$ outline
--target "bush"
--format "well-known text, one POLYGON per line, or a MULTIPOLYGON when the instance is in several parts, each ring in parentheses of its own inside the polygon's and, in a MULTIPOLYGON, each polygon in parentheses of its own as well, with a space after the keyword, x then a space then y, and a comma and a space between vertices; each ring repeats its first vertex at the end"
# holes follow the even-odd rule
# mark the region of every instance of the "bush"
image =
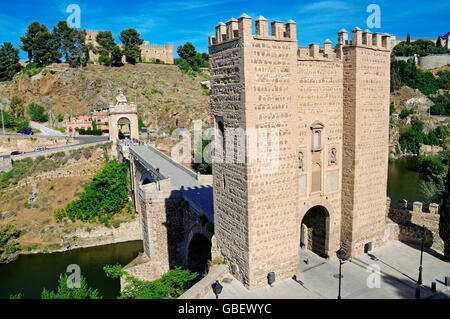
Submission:
POLYGON ((180 268, 176 268, 163 275, 160 279, 153 281, 143 281, 131 276, 126 272, 122 270, 122 266, 119 265, 113 266, 108 265, 103 268, 109 278, 118 278, 125 277, 125 287, 121 292, 120 299, 175 299, 182 295, 190 286, 193 280, 198 277, 198 273, 192 273, 188 270, 183 270, 180 268))
POLYGON ((432 100, 435 105, 431 106, 430 109, 430 114, 435 115, 444 115, 449 116, 450 114, 450 95, 449 93, 445 93, 445 94, 434 97, 430 96, 431 101, 432 100))
POLYGON ((8 260, 9 256, 19 250, 15 241, 20 235, 20 231, 15 228, 11 223, 0 228, 0 263, 4 262, 4 261, 8 260))
POLYGON ((48 291, 45 287, 41 294, 41 299, 102 299, 103 297, 99 295, 99 291, 88 287, 86 280, 82 275, 80 278, 80 288, 74 287, 68 287, 68 274, 60 274, 58 282, 59 284, 56 291, 48 291))
POLYGON ((29 106, 29 114, 32 120, 39 122, 47 122, 48 120, 48 116, 45 111, 45 108, 42 106, 34 103, 29 106))
POLYGON ((126 163, 120 162, 114 160, 107 163, 105 167, 98 173, 94 176, 90 185, 86 187, 84 192, 80 195, 80 199, 72 202, 67 205, 65 209, 56 211, 54 215, 57 220, 61 220, 64 217, 69 217, 72 221, 79 220, 86 222, 91 222, 98 221, 107 225, 114 215, 120 213, 128 201, 128 168, 126 163))
POLYGON ((400 112, 399 118, 404 119, 409 116, 409 115, 414 114, 414 110, 413 108, 409 109, 406 108, 402 109, 401 114, 400 112))

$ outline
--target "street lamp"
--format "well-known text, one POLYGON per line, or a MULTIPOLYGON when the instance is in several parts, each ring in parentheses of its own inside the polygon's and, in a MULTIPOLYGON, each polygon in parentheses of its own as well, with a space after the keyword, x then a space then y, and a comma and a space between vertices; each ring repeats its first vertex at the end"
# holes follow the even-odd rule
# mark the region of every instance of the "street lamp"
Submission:
POLYGON ((3 135, 5 135, 5 128, 4 121, 3 108, 3 104, 1 104, 1 115, 2 125, 3 135))
POLYGON ((348 256, 345 251, 341 248, 336 252, 337 257, 339 260, 339 288, 338 299, 342 299, 341 294, 341 290, 342 266, 343 263, 348 260, 348 256))
POLYGON ((219 282, 220 281, 216 281, 212 286, 213 291, 216 296, 216 299, 218 299, 220 294, 221 294, 223 287, 219 282))
POLYGON ((422 283, 422 274, 423 266, 422 268, 423 256, 424 245, 425 237, 425 233, 427 229, 424 225, 422 228, 422 232, 423 233, 419 234, 418 239, 421 240, 421 253, 420 262, 419 273, 418 284, 421 285, 422 283))

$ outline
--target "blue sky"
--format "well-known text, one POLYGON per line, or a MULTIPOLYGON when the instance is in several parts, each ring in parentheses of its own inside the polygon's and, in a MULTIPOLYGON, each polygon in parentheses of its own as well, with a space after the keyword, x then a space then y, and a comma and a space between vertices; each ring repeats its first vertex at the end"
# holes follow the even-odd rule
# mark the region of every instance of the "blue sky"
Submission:
MULTIPOLYGON (((413 37, 438 36, 450 31, 449 17, 450 13, 450 1, 424 1, 412 0, 406 1, 396 0, 319 1, 315 0, 295 1, 271 0, 267 1, 199 0, 180 1, 182 0, 158 1, 96 0, 0 0, 0 42, 9 41, 17 46, 20 42, 19 37, 23 35, 29 23, 36 20, 52 28, 58 21, 67 19, 70 14, 65 11, 70 4, 78 4, 81 9, 81 29, 112 30, 116 39, 121 30, 131 27, 136 28, 144 38, 152 43, 164 44, 166 42, 173 42, 175 47, 188 41, 192 42, 200 52, 207 52, 207 37, 214 34, 214 26, 221 21, 226 22, 232 17, 238 18, 244 12, 255 19, 261 14, 270 21, 277 20, 285 21, 292 19, 297 22, 299 45, 303 46, 313 42, 323 43, 328 37, 334 44, 337 39, 337 32, 343 27, 349 31, 358 25, 364 31, 367 27, 367 19, 370 14, 366 10, 370 4, 377 4, 381 10, 381 29, 371 28, 372 32, 386 32, 402 37, 409 31, 413 37)), ((26 59, 26 54, 22 52, 21 57, 26 59)))

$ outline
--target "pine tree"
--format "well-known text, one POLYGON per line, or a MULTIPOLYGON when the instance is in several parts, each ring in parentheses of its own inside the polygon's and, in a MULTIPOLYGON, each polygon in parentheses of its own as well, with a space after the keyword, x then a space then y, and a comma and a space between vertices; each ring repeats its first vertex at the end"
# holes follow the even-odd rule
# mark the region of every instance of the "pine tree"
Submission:
POLYGON ((446 181, 445 191, 443 197, 443 201, 440 214, 439 231, 440 236, 444 243, 444 261, 450 262, 450 193, 450 168, 448 171, 446 181))
POLYGON ((83 57, 85 42, 85 31, 72 28, 65 20, 59 22, 57 26, 54 27, 53 32, 54 36, 58 39, 61 44, 58 51, 68 64, 69 63, 73 67, 79 67, 83 62, 83 57))
POLYGON ((15 74, 20 71, 22 67, 19 62, 20 61, 19 54, 19 49, 14 48, 11 42, 4 42, 0 48, 0 82, 12 80, 15 74))
POLYGON ((409 44, 410 44, 411 40, 410 34, 408 31, 407 36, 407 38, 406 43, 409 44))
POLYGON ((442 47, 442 42, 441 37, 438 37, 438 39, 436 43, 436 47, 438 48, 442 47))
POLYGON ((24 36, 20 38, 22 43, 21 48, 28 53, 29 60, 35 62, 40 66, 55 63, 59 63, 62 55, 59 51, 61 44, 58 38, 48 30, 45 24, 41 24, 36 21, 30 24, 24 36))
POLYGON ((124 44, 124 50, 123 52, 126 58, 127 63, 136 64, 138 60, 141 61, 141 51, 140 46, 144 41, 140 36, 139 32, 132 28, 128 28, 130 29, 123 30, 119 36, 120 41, 124 44))
MULTIPOLYGON (((97 42, 99 46, 94 49, 95 53, 100 54, 99 62, 106 64, 111 64, 111 56, 113 52, 113 50, 117 45, 115 42, 111 31, 101 31, 97 34, 96 38, 96 42, 97 42)), ((117 48, 115 53, 117 54, 117 48)))

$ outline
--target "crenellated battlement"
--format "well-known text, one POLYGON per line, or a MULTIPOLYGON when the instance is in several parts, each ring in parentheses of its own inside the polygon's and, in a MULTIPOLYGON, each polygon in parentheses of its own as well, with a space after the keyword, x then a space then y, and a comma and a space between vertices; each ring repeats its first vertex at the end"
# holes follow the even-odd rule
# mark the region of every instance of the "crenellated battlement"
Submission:
POLYGON ((269 21, 262 16, 258 17, 255 21, 255 27, 256 33, 252 35, 252 21, 253 19, 244 13, 238 19, 232 18, 225 23, 221 22, 215 27, 215 36, 209 36, 209 45, 212 46, 217 45, 245 37, 252 37, 255 39, 274 40, 281 41, 297 41, 296 22, 290 20, 285 23, 281 21, 275 21, 271 22, 271 35, 269 35, 269 21))
MULTIPOLYGON (((439 205, 435 203, 430 203, 428 207, 428 212, 424 211, 423 210, 423 203, 421 202, 417 201, 413 202, 413 210, 409 212, 418 213, 427 213, 435 215, 438 214, 439 209, 439 205)), ((404 210, 409 211, 407 207, 408 207, 408 202, 406 199, 402 199, 398 201, 397 210, 404 210)), ((387 201, 387 208, 388 210, 392 209, 396 210, 391 205, 391 200, 388 196, 387 201)))
POLYGON ((349 40, 348 35, 348 31, 342 28, 338 33, 338 42, 337 46, 363 46, 372 48, 376 49, 387 50, 391 50, 390 39, 391 35, 386 33, 373 33, 369 30, 362 31, 359 27, 355 27, 352 31, 352 38, 353 39, 349 40))

